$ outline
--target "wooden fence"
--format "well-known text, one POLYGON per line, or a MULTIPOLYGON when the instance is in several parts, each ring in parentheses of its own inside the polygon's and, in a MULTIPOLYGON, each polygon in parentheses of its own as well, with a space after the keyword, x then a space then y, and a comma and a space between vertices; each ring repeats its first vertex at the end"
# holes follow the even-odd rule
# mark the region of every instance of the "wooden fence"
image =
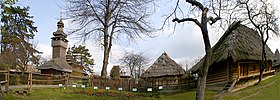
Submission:
MULTIPOLYGON (((99 77, 78 76, 64 75, 53 75, 49 74, 29 73, 16 72, 6 71, 0 71, 0 73, 3 77, 5 74, 5 80, 4 78, 0 78, 0 79, 5 81, 1 81, 1 85, 5 83, 5 90, 9 90, 9 85, 20 85, 24 86, 27 85, 26 90, 27 88, 30 92, 31 91, 34 84, 37 85, 56 85, 63 84, 63 86, 67 87, 75 84, 76 85, 85 85, 88 87, 92 87, 94 86, 99 88, 100 89, 105 89, 105 87, 109 87, 112 89, 116 89, 121 88, 124 90, 129 91, 133 88, 137 87, 139 91, 146 91, 146 87, 152 87, 144 84, 146 80, 136 80, 127 78, 121 79, 106 79, 99 77)), ((187 80, 178 84, 179 88, 190 87, 195 87, 195 82, 193 81, 188 81, 188 78, 187 80)), ((157 86, 152 86, 154 88, 159 87, 157 86)), ((169 86, 163 86, 167 88, 169 86)))
POLYGON ((85 76, 79 76, 63 75, 59 75, 43 74, 37 74, 29 73, 28 77, 28 81, 27 88, 30 92, 32 89, 32 84, 34 83, 41 84, 39 83, 49 84, 47 85, 51 84, 53 85, 64 84, 65 88, 66 87, 72 84, 82 84, 87 85, 90 78, 85 76), (40 75, 41 77, 45 77, 48 79, 37 79, 32 76, 35 75, 40 75))
POLYGON ((5 85, 4 91, 8 91, 9 87, 9 73, 10 75, 9 71, 0 71, 0 73, 4 73, 5 77, 5 80, 1 81, 0 82, 0 86, 2 86, 2 84, 6 84, 5 85))
POLYGON ((111 79, 97 78, 93 78, 89 81, 91 82, 91 86, 96 86, 102 89, 105 89, 105 87, 111 87, 109 88, 117 90, 119 88, 123 88, 121 89, 126 90, 128 91, 132 89, 133 87, 137 87, 137 81, 132 79, 111 79))

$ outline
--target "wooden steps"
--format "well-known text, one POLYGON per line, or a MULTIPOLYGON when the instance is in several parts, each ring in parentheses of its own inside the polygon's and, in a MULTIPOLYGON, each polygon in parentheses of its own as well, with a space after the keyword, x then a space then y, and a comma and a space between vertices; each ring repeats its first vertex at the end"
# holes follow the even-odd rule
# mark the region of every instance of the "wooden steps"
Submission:
POLYGON ((235 85, 237 81, 238 80, 233 80, 235 81, 231 81, 227 82, 227 83, 223 89, 222 91, 229 92, 232 90, 235 85))

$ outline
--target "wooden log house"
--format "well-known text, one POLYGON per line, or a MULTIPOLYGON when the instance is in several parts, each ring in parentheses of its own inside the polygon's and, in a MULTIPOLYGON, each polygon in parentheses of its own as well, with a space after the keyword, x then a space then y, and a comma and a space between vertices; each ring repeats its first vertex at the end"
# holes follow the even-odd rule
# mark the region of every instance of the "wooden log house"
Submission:
MULTIPOLYGON (((254 78, 258 78, 260 71, 261 60, 262 54, 262 49, 261 38, 256 31, 244 25, 241 25, 240 22, 234 22, 227 30, 219 40, 212 48, 213 53, 208 72, 207 79, 207 84, 224 84, 225 88, 229 91, 238 83, 245 82, 240 80, 247 80, 254 78)), ((266 67, 263 73, 265 76, 269 75, 274 74, 274 70, 271 70, 273 60, 276 58, 268 46, 266 44, 265 50, 267 54, 267 58, 268 62, 266 67)), ((194 66, 189 70, 193 73, 197 72, 199 68, 203 66, 204 58, 203 58, 194 66)))

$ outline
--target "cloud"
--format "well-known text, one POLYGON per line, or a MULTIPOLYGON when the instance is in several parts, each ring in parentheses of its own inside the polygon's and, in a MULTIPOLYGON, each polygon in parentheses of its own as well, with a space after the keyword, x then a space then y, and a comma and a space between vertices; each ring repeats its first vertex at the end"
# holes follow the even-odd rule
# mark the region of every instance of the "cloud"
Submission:
MULTIPOLYGON (((188 64, 189 69, 193 64, 194 59, 204 56, 204 45, 203 40, 200 29, 194 23, 188 22, 190 23, 182 23, 178 24, 174 34, 172 34, 174 28, 167 29, 161 33, 157 33, 160 35, 155 38, 151 38, 137 39, 135 43, 114 44, 111 51, 109 60, 109 64, 107 69, 108 75, 113 65, 119 65, 118 60, 123 56, 125 51, 143 52, 149 59, 152 64, 163 52, 167 52, 169 56, 175 60, 178 63, 182 65, 188 64)), ((31 7, 31 12, 35 17, 35 23, 38 27, 39 34, 36 34, 36 38, 40 39, 38 46, 39 51, 42 51, 44 57, 50 57, 52 53, 52 48, 50 44, 52 35, 52 32, 56 31, 56 23, 59 17, 51 17, 54 16, 59 16, 59 9, 53 2, 47 6, 52 5, 56 7, 51 9, 46 13, 41 11, 44 5, 37 5, 40 3, 29 3, 31 7)), ((103 57, 103 51, 101 46, 92 40, 85 42, 85 46, 86 45, 95 60, 96 65, 94 67, 95 72, 100 75, 102 67, 103 57)), ((158 13, 153 16, 152 22, 156 26, 161 26, 164 19, 162 15, 173 11, 168 10, 171 9, 169 5, 177 2, 167 2, 167 3, 159 1, 159 5, 163 5, 158 8, 157 11, 158 13)), ((217 31, 210 26, 209 27, 209 35, 212 47, 216 43, 221 36, 223 32, 217 31)), ((280 42, 279 38, 270 40, 268 44, 272 51, 274 52, 276 48, 280 47, 280 42)), ((74 27, 70 20, 63 20, 65 28, 64 29, 66 33, 70 29, 74 27)), ((70 36, 68 36, 69 44, 68 46, 79 45, 79 42, 77 45, 77 39, 70 36)), ((171 27, 175 23, 170 22, 171 27)), ((276 2, 279 2, 279 0, 273 0, 276 2)), ((280 4, 276 3, 274 4, 280 4)))
POLYGON ((50 58, 52 55, 52 47, 44 44, 38 44, 38 45, 37 49, 41 52, 43 52, 42 56, 45 58, 50 58))

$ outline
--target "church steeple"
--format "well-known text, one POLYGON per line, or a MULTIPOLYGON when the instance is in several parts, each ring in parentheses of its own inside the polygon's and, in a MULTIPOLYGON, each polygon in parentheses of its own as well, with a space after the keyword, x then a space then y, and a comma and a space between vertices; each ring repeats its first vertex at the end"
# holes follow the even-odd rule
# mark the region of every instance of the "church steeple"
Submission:
MULTIPOLYGON (((57 22, 57 31, 52 33, 54 34, 53 35, 56 37, 68 38, 67 37, 67 36, 64 32, 63 30, 64 26, 64 24, 60 18, 60 21, 57 22)), ((66 41, 68 42, 67 39, 66 41)))
POLYGON ((55 36, 51 38, 52 40, 53 53, 52 56, 53 59, 56 58, 66 59, 66 51, 68 43, 67 36, 64 32, 63 30, 64 26, 64 24, 60 18, 60 21, 57 22, 57 31, 53 32, 53 36, 55 36))
POLYGON ((59 29, 63 30, 64 26, 64 24, 60 18, 60 21, 58 22, 57 23, 58 30, 61 30, 59 29))

